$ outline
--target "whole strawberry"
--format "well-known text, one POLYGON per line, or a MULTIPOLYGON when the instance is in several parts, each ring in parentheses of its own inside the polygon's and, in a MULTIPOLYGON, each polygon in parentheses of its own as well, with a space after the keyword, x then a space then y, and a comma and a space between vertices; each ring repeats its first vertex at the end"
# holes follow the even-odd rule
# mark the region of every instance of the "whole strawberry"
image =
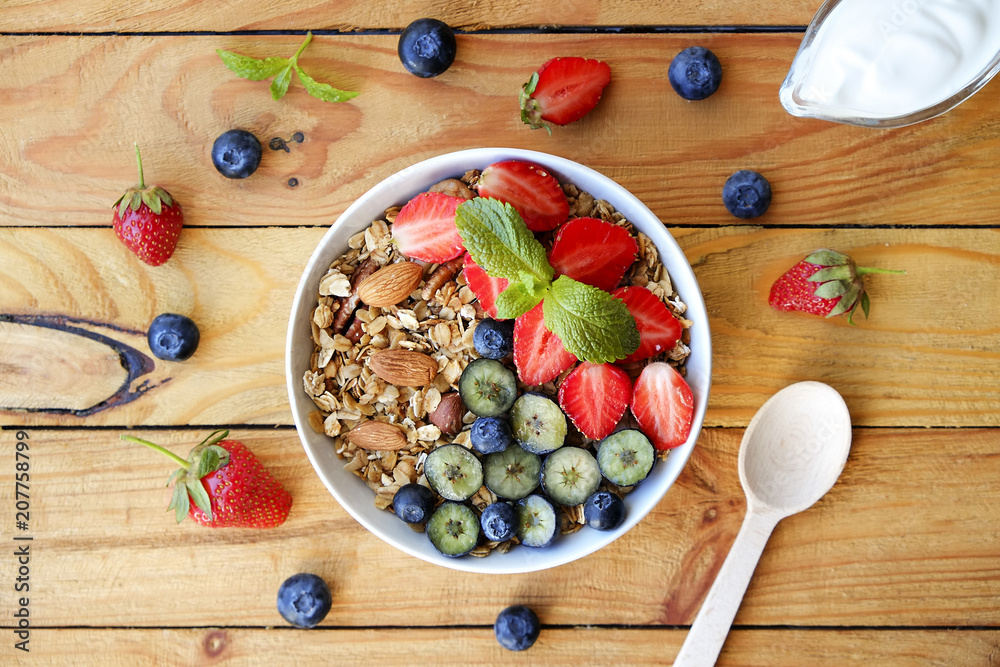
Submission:
POLYGON ((188 515, 200 525, 211 527, 273 528, 282 524, 287 518, 292 502, 291 495, 272 475, 261 462, 243 443, 233 440, 225 440, 228 430, 217 430, 192 449, 187 461, 156 444, 133 436, 123 435, 121 439, 140 444, 164 454, 182 466, 167 481, 175 482, 173 496, 168 509, 174 509, 178 524, 188 515))
POLYGON ((887 273, 902 274, 906 272, 866 267, 858 267, 848 255, 828 249, 821 249, 814 252, 798 263, 783 275, 772 285, 769 296, 769 303, 773 308, 783 311, 798 311, 825 317, 848 314, 848 322, 854 326, 853 315, 860 304, 866 318, 871 307, 862 276, 873 273, 887 273))
POLYGON ((127 190, 113 206, 114 212, 113 222, 116 235, 126 246, 144 262, 152 266, 159 266, 168 260, 175 250, 183 224, 183 215, 180 206, 165 189, 155 185, 147 187, 144 182, 142 163, 139 149, 136 144, 135 149, 139 172, 139 184, 127 190))

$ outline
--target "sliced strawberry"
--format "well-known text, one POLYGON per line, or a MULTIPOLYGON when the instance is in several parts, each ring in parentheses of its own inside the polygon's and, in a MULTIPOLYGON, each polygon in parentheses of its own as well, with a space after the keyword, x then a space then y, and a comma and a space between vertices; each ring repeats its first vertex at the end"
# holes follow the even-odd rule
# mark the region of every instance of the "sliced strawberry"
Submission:
POLYGON ((581 433, 591 439, 598 440, 610 435, 624 414, 632 394, 632 383, 627 373, 614 365, 582 362, 565 378, 559 388, 558 397, 559 405, 581 433))
POLYGON ((486 271, 473 260, 470 254, 466 253, 464 257, 464 264, 463 269, 466 283, 476 296, 485 313, 490 317, 498 319, 495 305, 496 299, 507 287, 510 282, 505 278, 495 278, 488 275, 486 271))
POLYGON ((694 408, 694 401, 691 389, 682 376, 667 363, 657 362, 645 366, 635 383, 631 403, 631 410, 641 429, 650 440, 657 450, 662 451, 677 447, 685 443, 690 434, 694 408))
POLYGON ((467 200, 437 192, 424 192, 411 199, 399 212, 392 226, 392 236, 400 251, 408 257, 429 262, 443 262, 458 256, 465 250, 455 224, 456 208, 467 200))
POLYGON ((624 359, 619 363, 629 363, 642 360, 671 349, 677 344, 682 332, 682 324, 670 311, 664 303, 645 287, 637 286, 628 286, 614 291, 612 295, 623 300, 634 318, 640 335, 640 345, 636 351, 624 359))
POLYGON ((516 318, 514 329, 514 361, 520 380, 528 385, 536 386, 552 380, 578 360, 574 355, 565 350, 560 339, 544 325, 542 310, 542 304, 540 303, 531 310, 516 318))
POLYGON ((553 58, 546 62, 524 86, 520 97, 522 121, 528 124, 534 129, 545 127, 542 121, 547 121, 557 125, 564 125, 580 119, 595 107, 601 97, 604 88, 611 80, 611 69, 605 62, 577 57, 553 58))
POLYGON ((637 242, 625 228, 596 218, 577 218, 559 228, 549 255, 549 261, 557 275, 564 274, 576 280, 610 292, 617 287, 629 266, 634 262, 638 248, 637 242))
POLYGON ((478 182, 478 191, 480 196, 493 198, 511 205, 518 211, 528 228, 535 232, 548 231, 556 228, 567 220, 569 213, 568 201, 557 179, 543 168, 532 163, 515 160, 509 160, 491 164, 482 173, 478 182))

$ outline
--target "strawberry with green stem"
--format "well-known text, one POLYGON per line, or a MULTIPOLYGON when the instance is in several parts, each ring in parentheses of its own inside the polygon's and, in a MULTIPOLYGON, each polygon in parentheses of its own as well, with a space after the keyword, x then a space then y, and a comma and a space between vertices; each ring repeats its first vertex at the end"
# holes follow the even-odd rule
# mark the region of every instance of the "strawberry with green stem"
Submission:
POLYGON ((226 439, 228 430, 217 430, 192 449, 187 460, 154 443, 129 435, 121 435, 122 440, 140 444, 163 454, 182 466, 168 479, 168 485, 174 481, 174 493, 168 509, 174 509, 178 524, 188 515, 201 526, 214 527, 272 528, 281 525, 287 517, 292 503, 291 495, 242 442, 226 439))
POLYGON ((797 311, 825 317, 847 314, 849 323, 854 326, 853 316, 859 304, 867 319, 870 309, 870 302, 862 277, 868 274, 905 274, 905 271, 856 266, 852 258, 843 253, 827 249, 820 249, 807 256, 784 274, 772 285, 769 296, 769 303, 773 308, 783 311, 797 311))
POLYGON ((122 242, 144 262, 152 266, 162 265, 171 257, 176 247, 183 225, 183 215, 180 204, 164 189, 156 185, 146 186, 139 147, 135 143, 135 151, 139 174, 139 183, 126 191, 114 204, 113 225, 115 233, 122 242))

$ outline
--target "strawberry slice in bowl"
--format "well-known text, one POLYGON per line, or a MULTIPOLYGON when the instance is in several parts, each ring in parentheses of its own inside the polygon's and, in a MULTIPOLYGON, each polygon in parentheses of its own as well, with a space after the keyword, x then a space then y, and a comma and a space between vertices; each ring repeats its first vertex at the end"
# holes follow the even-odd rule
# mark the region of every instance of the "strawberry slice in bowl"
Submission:
POLYGON ((534 232, 550 231, 567 221, 569 213, 569 203, 557 179, 543 167, 529 162, 518 160, 508 160, 490 164, 481 174, 477 185, 479 195, 508 203, 516 209, 529 229, 534 232))
POLYGON ((687 442, 691 432, 694 415, 694 398, 691 388, 680 374, 668 364, 661 362, 656 362, 646 366, 635 383, 630 409, 644 433, 659 452, 679 447, 687 442))
POLYGON ((621 369, 611 364, 596 364, 582 361, 561 383, 558 394, 559 405, 581 433, 593 440, 599 440, 611 434, 625 413, 632 395, 632 383, 627 373, 621 369))
POLYGON ((438 192, 422 192, 409 201, 398 213, 393 224, 393 238, 403 254, 409 257, 429 262, 443 262, 459 256, 465 251, 454 222, 456 210, 465 200, 461 198, 438 192))
POLYGON ((618 286, 627 270, 635 260, 638 246, 631 234, 623 227, 598 219, 586 217, 572 220, 559 228, 549 254, 549 260, 558 275, 567 275, 576 280, 610 292, 618 286))
POLYGON ((644 360, 674 348, 681 336, 683 328, 679 320, 674 316, 663 302, 647 288, 640 286, 627 286, 614 291, 613 296, 622 299, 635 319, 640 336, 639 348, 620 362, 626 364, 644 360))
POLYGON ((498 295, 506 289, 509 281, 504 278, 495 278, 488 275, 486 271, 475 262, 467 252, 463 260, 463 269, 466 283, 476 296, 485 314, 494 319, 498 319, 495 302, 498 295))
POLYGON ((531 310, 516 318, 514 330, 514 348, 513 357, 519 380, 528 386, 537 386, 553 380, 577 362, 577 358, 566 350, 558 336, 550 331, 545 325, 543 315, 543 304, 539 304, 531 310))

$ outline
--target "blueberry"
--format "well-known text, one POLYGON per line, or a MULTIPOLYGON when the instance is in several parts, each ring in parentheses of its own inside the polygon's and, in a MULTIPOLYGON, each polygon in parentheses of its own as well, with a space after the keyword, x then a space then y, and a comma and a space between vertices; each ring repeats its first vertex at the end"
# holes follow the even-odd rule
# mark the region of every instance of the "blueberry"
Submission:
POLYGON ((540 633, 540 623, 536 614, 528 607, 521 605, 506 607, 498 616, 494 626, 495 635, 501 646, 512 651, 519 651, 527 649, 534 644, 540 633))
POLYGON ((442 74, 450 67, 456 56, 457 45, 453 30, 442 21, 430 18, 423 18, 410 23, 403 31, 400 36, 397 49, 398 55, 405 68, 414 75, 423 78, 433 77, 442 74))
POLYGON ((504 451, 512 442, 512 432, 506 419, 495 417, 479 417, 474 421, 470 434, 471 443, 476 450, 483 454, 490 454, 504 451))
POLYGON ((244 179, 254 173, 259 166, 262 154, 262 149, 259 140, 251 133, 244 130, 234 129, 224 133, 215 140, 212 150, 212 160, 217 170, 224 176, 231 179, 244 179))
POLYGON ((770 184, 761 174, 750 170, 740 170, 731 175, 727 180, 723 188, 722 201, 731 214, 742 219, 759 217, 767 211, 772 199, 772 193, 770 184))
POLYGON ((707 49, 695 46, 681 51, 672 61, 668 69, 668 79, 675 92, 683 98, 689 100, 702 100, 715 93, 721 83, 722 75, 722 67, 714 53, 707 49))
POLYGON ((428 520, 435 507, 435 496, 431 489, 416 483, 409 483, 399 488, 393 499, 393 508, 397 516, 405 522, 415 524, 423 524, 428 520))
POLYGON ((165 313, 156 317, 150 325, 147 335, 148 344, 153 355, 160 359, 172 361, 182 361, 191 357, 197 349, 200 339, 200 335, 197 325, 189 318, 182 315, 170 313, 165 313))
POLYGON ((515 536, 517 528, 517 513, 513 505, 499 500, 489 505, 483 510, 480 519, 483 534, 489 541, 502 542, 509 540, 515 536))
POLYGON ((282 583, 279 589, 277 600, 277 608, 282 617, 293 626, 301 628, 313 628, 324 619, 332 607, 332 600, 329 588, 323 579, 311 573, 300 573, 291 576, 282 583))
POLYGON ((513 352, 513 338, 514 320, 508 320, 499 321, 487 318, 478 323, 474 330, 473 343, 476 350, 480 357, 491 359, 502 359, 513 352))
POLYGON ((625 506, 623 500, 617 495, 609 491, 603 490, 592 494, 584 503, 584 518, 587 524, 593 528, 603 531, 612 530, 620 526, 625 517, 625 506))

